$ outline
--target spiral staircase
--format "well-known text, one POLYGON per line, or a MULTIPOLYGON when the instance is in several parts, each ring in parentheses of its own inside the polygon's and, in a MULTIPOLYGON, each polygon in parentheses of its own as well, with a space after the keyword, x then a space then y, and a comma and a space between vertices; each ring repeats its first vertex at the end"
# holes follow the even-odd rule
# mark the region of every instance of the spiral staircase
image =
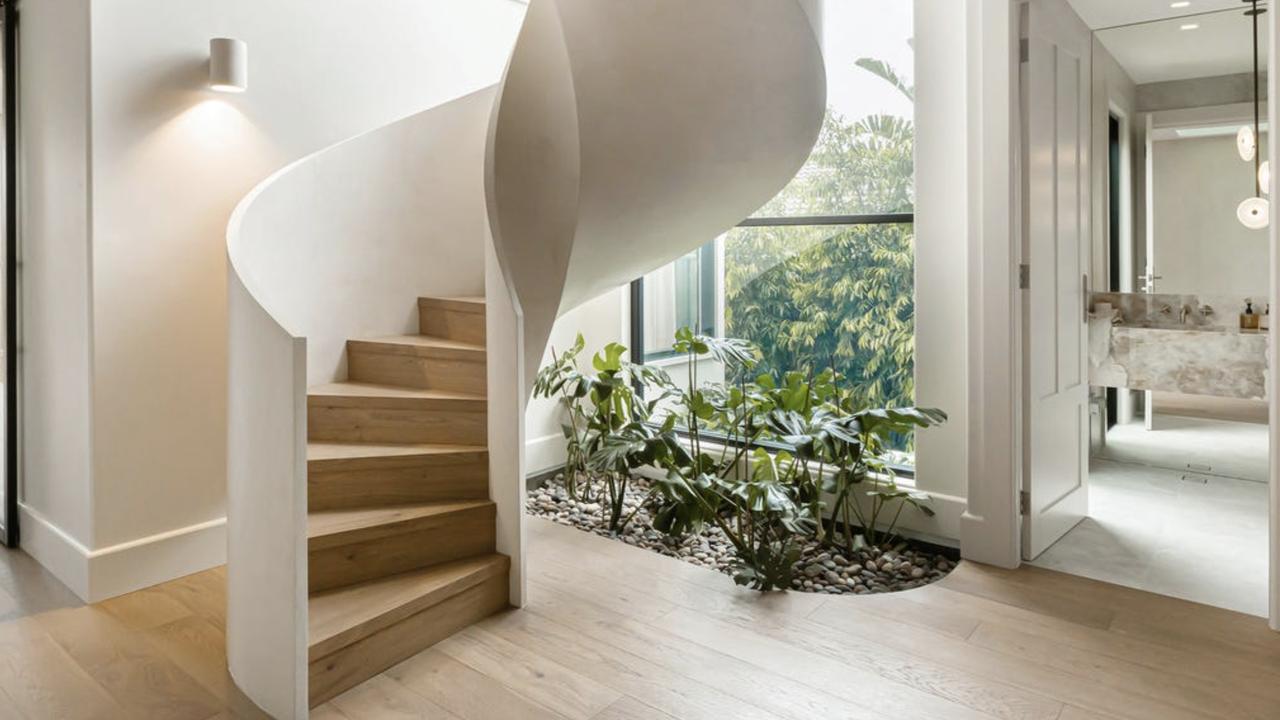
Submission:
POLYGON ((810 20, 799 0, 531 0, 502 81, 304 158, 267 179, 241 202, 228 227, 230 346, 228 653, 231 676, 251 699, 276 718, 307 717, 308 709, 488 614, 522 603, 523 404, 556 316, 681 255, 734 225, 772 197, 799 170, 816 138, 825 108, 824 68, 810 20))

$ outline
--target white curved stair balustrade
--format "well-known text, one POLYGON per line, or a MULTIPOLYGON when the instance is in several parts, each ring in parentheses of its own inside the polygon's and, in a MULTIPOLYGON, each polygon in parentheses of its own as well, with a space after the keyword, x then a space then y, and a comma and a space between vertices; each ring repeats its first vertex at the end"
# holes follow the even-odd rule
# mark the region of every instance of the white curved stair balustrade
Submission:
POLYGON ((486 275, 496 267, 490 256, 482 171, 487 125, 497 90, 488 88, 372 131, 298 161, 265 180, 239 204, 229 225, 228 658, 232 678, 253 701, 277 718, 307 717, 309 707, 467 623, 508 604, 510 561, 519 532, 495 527, 519 518, 490 500, 490 477, 518 478, 517 458, 489 456, 487 442, 518 443, 504 424, 489 430, 488 378, 502 367, 490 368, 489 351, 515 352, 515 342, 489 333, 486 275))
POLYGON ((702 245, 750 215, 782 189, 807 159, 823 121, 827 97, 821 51, 805 11, 793 0, 532 0, 500 91, 489 142, 486 168, 490 221, 498 256, 523 313, 525 378, 534 376, 555 317, 607 290, 615 288, 702 245))

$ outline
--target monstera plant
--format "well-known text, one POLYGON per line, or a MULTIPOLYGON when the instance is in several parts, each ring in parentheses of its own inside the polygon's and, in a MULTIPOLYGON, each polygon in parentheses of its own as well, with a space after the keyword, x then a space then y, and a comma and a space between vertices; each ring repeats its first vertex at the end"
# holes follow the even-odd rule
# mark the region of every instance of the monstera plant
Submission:
POLYGON ((658 478, 637 506, 649 506, 656 530, 677 538, 715 526, 735 549, 734 581, 761 590, 789 588, 803 544, 814 542, 845 548, 883 544, 893 533, 906 507, 931 515, 927 494, 897 485, 888 448, 891 438, 943 423, 947 416, 941 410, 913 408, 857 408, 857 389, 832 369, 807 373, 762 374, 747 382, 760 354, 746 341, 697 335, 685 327, 677 332, 672 349, 683 358, 688 383, 680 389, 663 370, 622 360, 626 348, 613 342, 592 359, 593 374, 578 370, 577 359, 583 348, 582 338, 540 372, 534 391, 540 397, 560 397, 570 420, 563 426, 569 450, 565 476, 569 497, 591 499, 595 482, 606 504, 609 530, 620 533, 636 513, 623 516, 629 480, 638 469, 656 470, 658 478), (699 382, 698 368, 709 360, 719 364, 736 383, 699 382))

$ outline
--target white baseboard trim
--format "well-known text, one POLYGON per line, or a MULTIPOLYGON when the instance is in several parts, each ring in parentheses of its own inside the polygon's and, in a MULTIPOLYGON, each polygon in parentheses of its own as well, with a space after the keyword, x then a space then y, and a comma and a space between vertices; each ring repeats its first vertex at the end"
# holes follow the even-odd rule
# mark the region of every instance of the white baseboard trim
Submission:
MULTIPOLYGON (((1009 542, 1000 542, 1006 538, 1005 528, 989 525, 986 517, 966 512, 961 516, 961 551, 964 559, 1001 568, 1012 569, 1019 567, 1021 562, 1018 552, 1019 545, 1016 537, 1008 537, 1009 542)), ((997 523, 1006 527, 1007 523, 997 523)))
POLYGON ((215 567, 226 562, 226 517, 220 518, 94 550, 89 549, 32 508, 20 503, 21 547, 86 602, 96 602, 215 567))
POLYGON ((88 602, 89 594, 88 549, 73 537, 55 525, 37 511, 22 502, 18 503, 21 549, 31 556, 83 600, 88 602))
POLYGON ((526 476, 531 477, 564 465, 566 457, 565 448, 566 439, 562 433, 555 433, 526 440, 525 460, 526 464, 526 476))
POLYGON ((227 518, 223 517, 93 551, 89 555, 90 602, 95 602, 212 568, 226 563, 227 551, 227 518))

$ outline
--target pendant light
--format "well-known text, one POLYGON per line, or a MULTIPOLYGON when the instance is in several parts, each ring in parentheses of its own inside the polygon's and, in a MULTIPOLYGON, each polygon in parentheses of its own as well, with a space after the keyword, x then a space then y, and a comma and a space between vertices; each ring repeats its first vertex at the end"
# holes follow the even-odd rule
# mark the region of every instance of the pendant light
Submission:
POLYGON ((1244 125, 1238 131, 1236 140, 1237 142, 1237 149, 1242 160, 1247 162, 1255 160, 1256 150, 1256 138, 1252 126, 1244 125))
POLYGON ((1254 115, 1252 127, 1246 125, 1240 129, 1237 135, 1237 148, 1242 159, 1254 163, 1253 179, 1255 184, 1255 195, 1241 202, 1237 209, 1237 218, 1247 229, 1262 229, 1269 225, 1269 203, 1262 195, 1270 191, 1270 170, 1269 163, 1263 164, 1260 157, 1259 144, 1260 101, 1259 94, 1260 83, 1258 41, 1258 17, 1266 10, 1258 8, 1258 0, 1242 0, 1251 6, 1244 14, 1252 18, 1253 38, 1253 55, 1254 115))

